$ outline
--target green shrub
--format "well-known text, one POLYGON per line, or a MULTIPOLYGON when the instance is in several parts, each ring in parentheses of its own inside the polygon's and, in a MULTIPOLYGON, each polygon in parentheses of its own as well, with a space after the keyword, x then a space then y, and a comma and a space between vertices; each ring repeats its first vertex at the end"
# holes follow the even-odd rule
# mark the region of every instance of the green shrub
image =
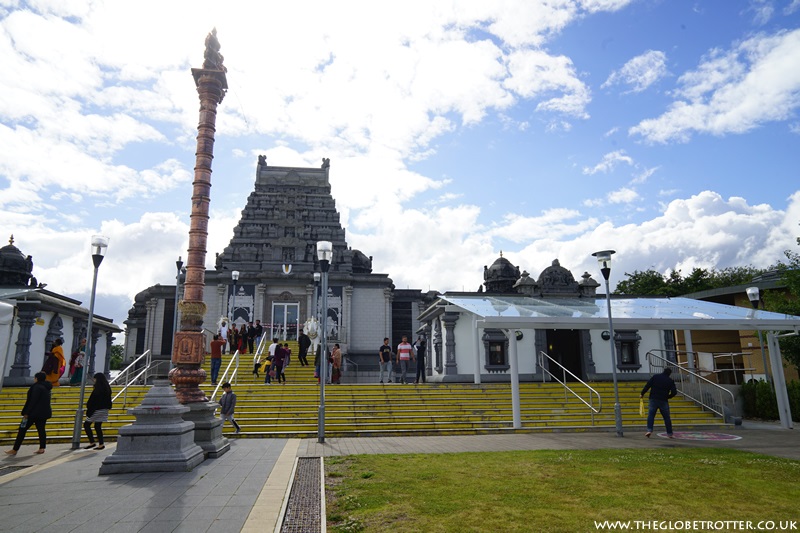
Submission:
MULTIPOLYGON (((751 381, 743 384, 740 392, 743 402, 743 412, 745 417, 750 418, 756 418, 768 420, 774 420, 779 419, 779 415, 774 388, 771 384, 763 380, 755 381, 751 381)), ((787 384, 787 389, 792 416, 793 421, 800 421, 800 382, 794 380, 787 384)))

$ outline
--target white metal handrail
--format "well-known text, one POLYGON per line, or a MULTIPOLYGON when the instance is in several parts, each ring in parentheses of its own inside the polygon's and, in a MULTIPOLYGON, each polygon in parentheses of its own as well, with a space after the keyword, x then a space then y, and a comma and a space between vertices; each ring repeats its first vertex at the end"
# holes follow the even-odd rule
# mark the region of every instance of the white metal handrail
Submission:
POLYGON ((355 367, 355 374, 357 378, 359 371, 359 365, 356 363, 351 359, 346 357, 343 357, 342 362, 343 370, 349 372, 349 366, 351 365, 355 367))
POLYGON ((239 351, 237 350, 233 355, 221 377, 218 378, 217 384, 209 400, 213 401, 222 385, 223 384, 232 380, 233 380, 235 385, 238 376, 239 362, 239 351), (231 370, 232 364, 234 368, 231 370))
POLYGON ((140 377, 148 371, 152 363, 152 354, 150 350, 148 350, 136 358, 114 378, 109 383, 110 386, 120 381, 123 376, 125 379, 125 383, 122 389, 112 398, 112 402, 118 398, 119 396, 124 394, 123 407, 127 405, 127 391, 130 385, 135 384, 140 377), (131 380, 131 374, 138 369, 135 368, 142 359, 146 360, 144 366, 131 380))
POLYGON ((602 405, 602 400, 599 393, 560 363, 543 351, 540 351, 538 361, 539 368, 542 369, 542 382, 545 382, 545 372, 564 387, 565 402, 567 398, 567 390, 590 409, 592 426, 594 423, 594 413, 601 413, 602 405), (571 376, 578 382, 582 384, 589 392, 589 400, 588 402, 571 388, 567 383, 566 378, 567 373, 571 376), (554 373, 549 370, 549 364, 547 369, 544 364, 545 358, 558 367, 562 369, 562 379, 559 379, 554 373), (597 408, 594 407, 594 400, 595 396, 598 404, 597 408))
POLYGON ((677 379, 673 376, 679 393, 706 409, 725 419, 727 414, 733 415, 735 406, 735 397, 731 391, 704 377, 681 366, 675 361, 670 360, 656 352, 668 354, 688 353, 675 350, 659 350, 647 351, 647 356, 651 371, 655 375, 654 369, 671 368, 677 375, 677 379))

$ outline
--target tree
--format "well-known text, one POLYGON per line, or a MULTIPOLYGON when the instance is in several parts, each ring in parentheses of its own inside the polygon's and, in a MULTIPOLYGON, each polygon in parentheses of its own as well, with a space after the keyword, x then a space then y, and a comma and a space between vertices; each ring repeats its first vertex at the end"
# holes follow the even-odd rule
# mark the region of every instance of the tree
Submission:
MULTIPOLYGON (((787 250, 785 253, 788 263, 780 263, 777 268, 781 275, 781 279, 786 287, 787 291, 772 291, 765 293, 763 297, 765 308, 771 311, 793 315, 800 316, 800 254, 787 250)), ((783 357, 800 370, 800 337, 795 336, 780 338, 780 346, 783 357)), ((800 237, 796 241, 800 246, 800 237)))
POLYGON ((124 350, 122 345, 112 345, 110 349, 110 357, 109 368, 112 370, 121 370, 123 360, 124 350))
POLYGON ((750 266, 744 267, 730 267, 720 270, 713 269, 709 270, 695 267, 687 277, 682 276, 681 269, 672 269, 667 277, 656 270, 639 271, 624 274, 629 278, 619 282, 613 293, 640 296, 665 296, 672 297, 714 289, 746 284, 750 282, 754 277, 770 270, 775 270, 775 266, 765 269, 760 269, 750 266))

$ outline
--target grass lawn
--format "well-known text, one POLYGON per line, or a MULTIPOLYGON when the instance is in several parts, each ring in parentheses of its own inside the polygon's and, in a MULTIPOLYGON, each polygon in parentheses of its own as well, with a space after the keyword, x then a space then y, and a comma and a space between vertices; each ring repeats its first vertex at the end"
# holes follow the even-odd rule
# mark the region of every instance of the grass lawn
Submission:
MULTIPOLYGON (((781 521, 794 521, 796 531, 800 526, 800 462, 722 448, 686 448, 671 450, 576 450, 443 454, 366 455, 326 458, 325 463, 328 530, 334 532, 565 532, 600 531, 594 521, 687 521, 753 521, 772 520, 778 529, 781 521)), ((729 528, 671 529, 688 531, 740 531, 731 524, 729 528)), ((638 531, 656 531, 653 526, 638 531)))

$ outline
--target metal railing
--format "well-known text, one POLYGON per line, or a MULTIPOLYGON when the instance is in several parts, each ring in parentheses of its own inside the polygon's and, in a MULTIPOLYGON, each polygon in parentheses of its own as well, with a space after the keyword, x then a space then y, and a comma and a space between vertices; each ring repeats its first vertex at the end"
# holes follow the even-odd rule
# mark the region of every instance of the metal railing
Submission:
POLYGON ((735 399, 733 393, 727 389, 702 376, 683 367, 675 361, 670 360, 655 352, 677 355, 678 350, 650 350, 647 354, 648 362, 652 373, 656 374, 668 367, 673 371, 672 377, 680 394, 696 403, 703 408, 716 414, 726 420, 728 416, 733 416, 735 409, 735 399))
MULTIPOLYGON (((153 365, 151 350, 148 350, 136 358, 114 378, 110 380, 109 385, 119 384, 124 382, 123 388, 112 398, 112 402, 116 400, 123 394, 123 407, 127 406, 127 391, 130 386, 136 384, 145 384, 153 365), (137 369, 143 359, 145 364, 137 369)), ((170 363, 167 361, 160 361, 156 363, 170 363)))
POLYGON ((350 373, 350 366, 355 367, 355 374, 354 378, 357 379, 359 371, 359 365, 352 360, 346 357, 343 357, 342 362, 342 371, 350 373))
POLYGON ((224 383, 233 381, 235 385, 237 382, 239 366, 239 351, 237 350, 232 356, 221 377, 218 378, 216 387, 208 400, 213 401, 222 385, 224 383), (232 365, 234 369, 231 369, 232 365))
POLYGON ((594 426, 594 415, 601 412, 602 406, 602 401, 599 393, 560 363, 543 351, 540 351, 538 359, 538 365, 542 372, 542 382, 545 382, 545 373, 551 376, 552 379, 559 383, 564 387, 565 401, 568 399, 567 392, 571 393, 575 397, 590 409, 591 422, 594 426), (571 376, 589 391, 589 400, 588 402, 568 385, 566 379, 568 373, 571 376), (560 380, 557 375, 550 371, 549 366, 545 367, 545 358, 561 369, 562 376, 560 380), (597 401, 597 406, 595 409, 594 402, 595 397, 597 401))

